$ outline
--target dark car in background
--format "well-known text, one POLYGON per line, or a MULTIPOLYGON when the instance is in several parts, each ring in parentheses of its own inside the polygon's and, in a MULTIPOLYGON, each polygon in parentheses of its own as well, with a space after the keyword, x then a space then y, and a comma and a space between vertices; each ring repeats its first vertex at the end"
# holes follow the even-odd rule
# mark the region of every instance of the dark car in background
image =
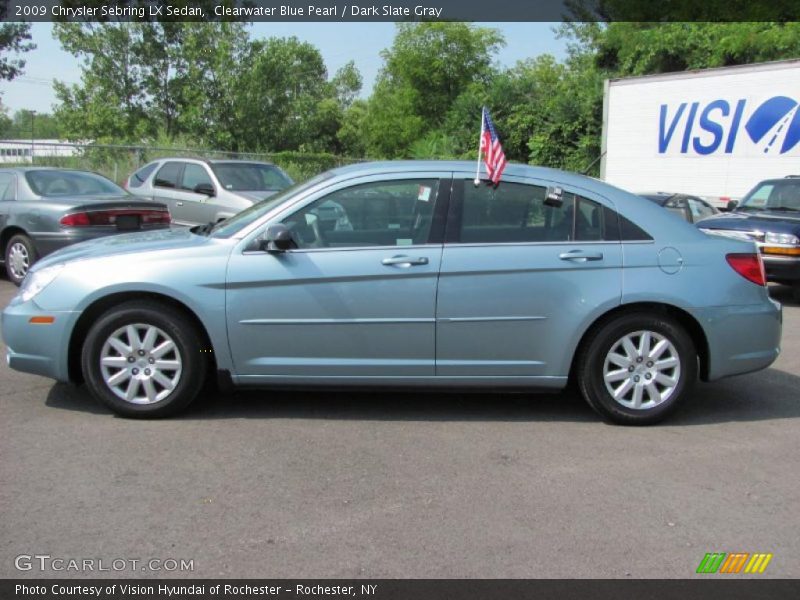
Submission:
POLYGON ((174 224, 190 226, 215 222, 226 218, 293 185, 293 181, 282 169, 270 163, 242 160, 212 160, 181 158, 163 158, 150 163, 133 173, 127 180, 126 187, 133 194, 165 203, 169 207, 174 224))
POLYGON ((768 281, 793 286, 796 300, 800 301, 800 177, 792 176, 780 179, 771 179, 760 182, 744 198, 740 204, 732 206, 732 211, 702 222, 700 229, 706 233, 754 241, 758 245, 763 257, 768 281))
POLYGON ((170 224, 170 213, 165 205, 133 196, 111 181, 95 173, 67 169, 39 167, 0 168, 0 248, 6 271, 10 280, 19 286, 29 269, 39 258, 65 246, 89 239, 119 233, 168 228, 170 224))
POLYGON ((690 223, 695 223, 701 220, 718 214, 719 210, 706 201, 696 196, 684 194, 663 192, 639 193, 640 196, 657 204, 676 214, 685 220, 690 223))

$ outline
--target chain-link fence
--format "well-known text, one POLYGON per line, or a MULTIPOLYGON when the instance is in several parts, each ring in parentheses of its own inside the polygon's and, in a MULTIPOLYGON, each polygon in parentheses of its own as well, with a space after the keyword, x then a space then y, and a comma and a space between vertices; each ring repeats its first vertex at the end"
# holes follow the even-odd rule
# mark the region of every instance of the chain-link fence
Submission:
POLYGON ((1 140, 0 145, 0 166, 31 165, 72 168, 97 172, 119 183, 126 181, 127 177, 141 166, 155 159, 167 157, 186 157, 212 159, 239 159, 270 162, 280 166, 296 181, 301 181, 328 169, 362 161, 330 154, 293 152, 263 153, 241 153, 207 149, 195 149, 148 146, 67 143, 54 140, 1 140))

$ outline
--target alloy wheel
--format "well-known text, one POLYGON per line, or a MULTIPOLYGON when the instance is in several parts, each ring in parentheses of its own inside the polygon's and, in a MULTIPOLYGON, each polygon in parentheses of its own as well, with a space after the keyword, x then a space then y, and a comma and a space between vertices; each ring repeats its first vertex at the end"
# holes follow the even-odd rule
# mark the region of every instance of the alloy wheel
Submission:
POLYGON ((23 279, 26 275, 30 265, 30 256, 27 247, 21 242, 16 242, 9 247, 8 256, 8 262, 7 266, 13 277, 19 280, 23 279))
POLYGON ((605 358, 603 369, 603 378, 607 391, 617 403, 629 409, 648 410, 665 402, 671 397, 679 383, 681 375, 681 363, 679 354, 673 342, 663 335, 652 331, 642 330, 624 335, 612 345, 605 358))
POLYGON ((161 329, 150 324, 136 323, 121 327, 113 332, 106 340, 100 354, 100 364, 103 381, 116 396, 125 401, 134 404, 152 404, 166 398, 174 391, 180 380, 183 369, 182 357, 174 340, 161 329))

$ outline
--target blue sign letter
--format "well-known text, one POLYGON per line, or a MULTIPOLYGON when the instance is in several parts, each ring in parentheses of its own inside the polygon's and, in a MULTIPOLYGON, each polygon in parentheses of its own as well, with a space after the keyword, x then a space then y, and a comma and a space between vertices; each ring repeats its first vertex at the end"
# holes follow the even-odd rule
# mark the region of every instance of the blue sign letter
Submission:
POLYGON ((668 105, 662 104, 660 108, 659 134, 658 145, 658 149, 659 153, 665 153, 668 147, 677 125, 686 107, 686 103, 681 103, 676 114, 673 118, 665 136, 665 129, 668 105))

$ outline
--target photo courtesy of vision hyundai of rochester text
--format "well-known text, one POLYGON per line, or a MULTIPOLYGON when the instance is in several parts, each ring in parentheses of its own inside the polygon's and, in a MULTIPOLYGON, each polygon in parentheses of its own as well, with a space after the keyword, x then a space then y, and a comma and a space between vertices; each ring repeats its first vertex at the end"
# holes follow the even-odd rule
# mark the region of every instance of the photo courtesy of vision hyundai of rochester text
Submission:
POLYGON ((223 221, 197 227, 132 233, 101 238, 56 251, 32 266, 18 294, 1 315, 9 366, 65 382, 80 382, 116 413, 132 417, 159 417, 177 413, 196 398, 209 377, 224 386, 271 388, 303 387, 485 389, 525 392, 562 390, 573 380, 590 406, 604 418, 620 424, 654 424, 691 397, 690 388, 697 378, 708 381, 767 368, 780 353, 781 307, 768 296, 763 260, 752 242, 708 235, 656 204, 591 178, 538 167, 509 164, 499 185, 474 181, 474 162, 397 162, 359 164, 330 171, 276 194, 223 221))

